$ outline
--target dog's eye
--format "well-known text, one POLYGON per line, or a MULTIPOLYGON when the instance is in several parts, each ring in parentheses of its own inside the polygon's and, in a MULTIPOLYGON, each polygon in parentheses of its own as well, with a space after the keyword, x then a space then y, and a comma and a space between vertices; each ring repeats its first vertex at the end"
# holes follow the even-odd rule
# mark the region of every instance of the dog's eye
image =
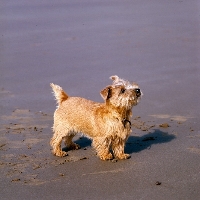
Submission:
POLYGON ((124 93, 126 90, 125 89, 121 89, 121 93, 124 93))

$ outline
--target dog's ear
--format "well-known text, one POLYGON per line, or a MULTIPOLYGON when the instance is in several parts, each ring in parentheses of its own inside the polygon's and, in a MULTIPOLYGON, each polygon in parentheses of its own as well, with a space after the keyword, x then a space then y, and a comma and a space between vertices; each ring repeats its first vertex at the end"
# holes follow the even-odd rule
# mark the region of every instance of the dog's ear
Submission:
POLYGON ((111 86, 107 86, 107 87, 103 89, 100 93, 102 97, 104 100, 107 100, 111 97, 112 93, 111 95, 112 91, 112 87, 111 86))

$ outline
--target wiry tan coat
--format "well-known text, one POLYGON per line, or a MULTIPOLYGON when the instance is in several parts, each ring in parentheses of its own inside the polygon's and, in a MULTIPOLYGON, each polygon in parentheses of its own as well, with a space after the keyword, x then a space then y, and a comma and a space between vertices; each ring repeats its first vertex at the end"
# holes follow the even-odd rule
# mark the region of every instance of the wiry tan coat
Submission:
POLYGON ((112 79, 116 81, 112 85, 107 87, 101 91, 101 95, 105 101, 104 103, 98 103, 79 97, 69 97, 59 85, 50 84, 53 90, 58 104, 58 107, 54 114, 54 123, 53 128, 54 134, 50 143, 53 148, 53 153, 57 156, 65 156, 66 152, 62 151, 61 146, 62 139, 64 141, 66 146, 70 149, 78 149, 80 146, 72 142, 72 139, 76 133, 83 133, 94 141, 92 144, 96 150, 99 157, 103 160, 113 159, 113 155, 119 159, 126 159, 130 157, 129 155, 124 153, 124 149, 125 143, 131 131, 131 125, 130 121, 131 115, 131 110, 132 106, 137 104, 141 94, 135 90, 139 87, 135 84, 131 86, 129 82, 129 88, 125 85, 116 83, 117 76, 113 76, 112 79))

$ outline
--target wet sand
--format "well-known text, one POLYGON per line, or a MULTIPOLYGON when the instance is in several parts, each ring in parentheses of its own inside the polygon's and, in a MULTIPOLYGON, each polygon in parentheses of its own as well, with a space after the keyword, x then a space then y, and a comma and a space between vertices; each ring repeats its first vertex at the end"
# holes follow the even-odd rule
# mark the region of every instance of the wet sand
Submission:
POLYGON ((200 5, 198 1, 144 1, 69 1, 40 1, 28 2, 21 0, 1 3, 0 20, 1 24, 0 35, 0 147, 0 189, 1 199, 147 199, 200 199, 200 127, 199 123, 200 115, 199 98, 200 66, 200 5), (68 151, 68 156, 59 158, 52 155, 49 143, 52 133, 53 115, 56 105, 49 86, 51 82, 61 85, 69 95, 83 97, 96 101, 103 102, 98 92, 111 82, 109 76, 116 74, 128 80, 136 81, 140 86, 144 94, 142 101, 138 106, 133 108, 132 132, 127 142, 125 151, 131 154, 131 159, 122 161, 100 161, 91 147, 91 141, 80 135, 74 139, 83 147, 77 151, 68 151))

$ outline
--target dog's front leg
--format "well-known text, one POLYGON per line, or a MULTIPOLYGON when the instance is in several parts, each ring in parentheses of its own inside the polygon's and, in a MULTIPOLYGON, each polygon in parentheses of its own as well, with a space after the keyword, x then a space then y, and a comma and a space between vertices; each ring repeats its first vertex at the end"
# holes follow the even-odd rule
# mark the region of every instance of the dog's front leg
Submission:
POLYGON ((111 140, 108 138, 97 137, 93 139, 92 145, 95 149, 97 153, 97 155, 101 158, 99 159, 106 160, 111 160, 113 159, 113 155, 111 154, 110 149, 111 140))
POLYGON ((125 142, 127 141, 119 137, 116 137, 112 142, 112 147, 113 153, 115 157, 115 158, 120 159, 129 159, 131 156, 129 154, 125 154, 124 152, 125 142))

